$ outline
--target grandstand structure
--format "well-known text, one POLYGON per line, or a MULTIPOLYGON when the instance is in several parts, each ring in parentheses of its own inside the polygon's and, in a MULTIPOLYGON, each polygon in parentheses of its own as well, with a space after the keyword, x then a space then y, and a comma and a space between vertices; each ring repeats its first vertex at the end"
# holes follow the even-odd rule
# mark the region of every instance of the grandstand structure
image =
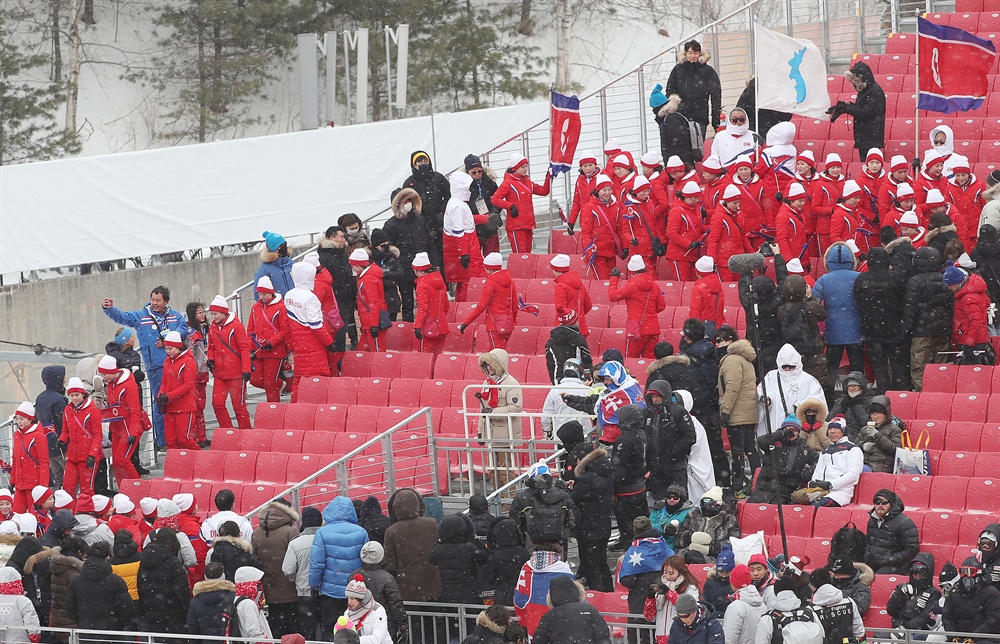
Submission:
MULTIPOLYGON (((387 353, 348 352, 340 376, 303 380, 298 403, 258 403, 252 429, 216 429, 210 451, 170 450, 162 479, 126 481, 122 490, 134 498, 193 492, 201 508, 209 508, 216 490, 226 487, 239 491, 237 509, 249 516, 273 498, 290 495, 298 505, 323 504, 338 493, 356 498, 372 494, 384 501, 398 488, 413 487, 425 494, 464 500, 474 489, 490 492, 494 510, 501 510, 504 496, 519 487, 519 478, 497 490, 493 454, 507 452, 518 467, 555 455, 557 446, 542 433, 538 421, 549 382, 543 352, 549 329, 556 325, 548 254, 520 254, 508 256, 508 268, 526 302, 539 305, 539 315, 520 315, 508 346, 511 374, 524 385, 525 430, 523 440, 505 443, 477 437, 479 405, 472 396, 484 380, 476 356, 489 348, 483 324, 451 333, 440 356, 415 352, 412 323, 397 322, 386 333, 387 353)), ((928 435, 932 477, 863 473, 851 505, 840 508, 786 507, 783 518, 790 553, 807 555, 815 566, 826 560, 833 532, 850 522, 866 527, 873 494, 883 487, 897 492, 920 530, 921 550, 933 553, 938 565, 974 554, 977 534, 1000 513, 1000 367, 928 365, 922 393, 890 392, 893 414, 903 419, 912 437, 928 435)), ((934 126, 947 123, 955 129, 956 151, 968 157, 980 178, 1000 165, 1000 93, 995 66, 990 97, 979 111, 951 116, 923 113, 915 141, 914 35, 894 32, 885 42, 885 53, 855 53, 871 65, 888 98, 886 158, 896 153, 916 158, 934 126)), ((607 348, 625 349, 625 306, 607 299, 607 282, 589 281, 594 307, 588 314, 590 351, 597 357, 607 348)), ((834 151, 849 160, 853 143, 851 119, 830 121, 796 118, 798 147, 813 149, 817 160, 834 151)), ((955 13, 929 13, 930 20, 970 30, 1000 43, 1000 11, 989 11, 981 0, 957 0, 955 13)), ((677 343, 694 284, 671 281, 663 270, 656 275, 668 306, 659 316, 663 339, 677 343)), ((739 503, 738 515, 744 535, 762 530, 773 555, 781 549, 776 505, 739 503)), ((903 575, 878 575, 872 587, 873 601, 864 621, 871 628, 890 626, 885 604, 903 575)), ((578 272, 586 278, 578 238, 561 231, 551 234, 548 251, 569 254, 578 272)), ((747 326, 736 283, 725 284, 726 320, 743 335, 747 326)), ((588 599, 602 611, 627 613, 625 588, 609 593, 588 592, 588 599)), ((460 321, 476 304, 484 281, 472 280, 467 302, 451 306, 449 320, 460 321)), ((850 87, 839 74, 827 78, 832 101, 851 99, 850 87)), ((595 141, 615 132, 614 123, 585 121, 585 130, 595 141)), ((642 383, 649 360, 627 359, 625 364, 642 383)), ((527 135, 508 145, 534 152, 533 140, 527 135)), ((860 173, 860 163, 848 166, 848 175, 860 173)), ((695 567, 694 572, 702 579, 708 567, 695 567)), ((493 153, 506 159, 503 146, 493 153)), ((649 137, 637 147, 648 149, 649 137)))

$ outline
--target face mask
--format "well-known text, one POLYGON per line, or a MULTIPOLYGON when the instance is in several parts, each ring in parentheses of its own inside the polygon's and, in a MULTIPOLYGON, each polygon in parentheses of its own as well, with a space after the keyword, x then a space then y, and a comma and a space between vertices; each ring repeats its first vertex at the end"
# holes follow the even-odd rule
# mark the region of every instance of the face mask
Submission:
POLYGON ((712 503, 713 504, 704 505, 703 504, 701 508, 703 516, 711 518, 716 516, 722 511, 722 507, 718 504, 712 503))
POLYGON ((861 392, 858 392, 848 391, 848 394, 850 398, 854 398, 860 395, 861 392))
POLYGON ((404 213, 408 213, 412 211, 413 205, 411 202, 407 202, 402 205, 402 208, 401 208, 404 213))
POLYGON ((347 237, 351 239, 357 238, 360 234, 361 230, 359 227, 358 229, 354 230, 347 229, 346 232, 347 237))
POLYGON ((666 498, 665 501, 665 507, 669 509, 676 508, 683 504, 681 499, 666 498))
POLYGON ((843 589, 850 585, 851 578, 837 578, 832 578, 832 582, 835 587, 839 589, 843 589))
POLYGON ((418 163, 416 167, 417 173, 422 174, 426 174, 430 172, 430 164, 425 162, 423 163, 418 163))
POLYGON ((974 590, 976 583, 976 579, 969 577, 962 577, 959 583, 959 587, 962 592, 966 594, 970 593, 974 590))
POLYGON ((745 135, 749 129, 749 123, 745 121, 744 123, 737 125, 731 123, 727 124, 726 131, 737 137, 745 135))

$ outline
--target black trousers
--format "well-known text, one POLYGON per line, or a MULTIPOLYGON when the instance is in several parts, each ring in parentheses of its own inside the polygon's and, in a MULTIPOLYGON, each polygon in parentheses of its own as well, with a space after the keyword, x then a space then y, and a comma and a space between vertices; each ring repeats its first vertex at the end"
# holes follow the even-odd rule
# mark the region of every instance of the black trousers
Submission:
POLYGON ((344 614, 348 606, 346 598, 334 598, 322 594, 319 598, 320 628, 322 641, 332 642, 334 638, 334 627, 339 617, 344 614))
POLYGON ((696 414, 695 415, 705 428, 717 483, 721 487, 729 487, 731 474, 729 458, 725 451, 722 439, 721 419, 718 411, 717 402, 713 406, 696 414))
POLYGON ((594 540, 577 538, 580 561, 578 572, 579 576, 585 578, 589 589, 601 592, 610 592, 614 590, 614 584, 611 571, 608 566, 607 553, 607 538, 594 540))
POLYGON ((352 344, 356 345, 358 341, 358 334, 355 315, 356 300, 347 296, 336 296, 337 305, 342 318, 346 326, 337 333, 335 338, 336 352, 342 352, 346 351, 346 338, 350 337, 352 344))
POLYGON ((642 492, 625 496, 615 496, 614 510, 620 534, 619 543, 630 543, 634 537, 633 522, 638 516, 649 516, 648 506, 644 489, 642 492))
POLYGON ((403 321, 410 322, 414 322, 415 292, 415 281, 400 281, 397 283, 400 299, 400 310, 403 321))
POLYGON ((297 602, 297 609, 296 613, 297 623, 297 632, 305 637, 306 640, 313 641, 319 639, 319 626, 320 618, 318 597, 309 596, 299 596, 297 602))
POLYGON ((876 378, 878 391, 883 392, 890 390, 907 391, 912 388, 910 373, 910 343, 905 341, 897 342, 886 342, 866 340, 869 355, 876 378))
POLYGON ((840 363, 846 349, 850 371, 864 371, 864 343, 849 345, 834 345, 828 344, 826 347, 826 355, 831 381, 831 386, 835 386, 839 378, 840 370, 840 363))
POLYGON ((751 424, 727 426, 729 441, 731 449, 732 471, 731 483, 734 491, 743 491, 749 493, 751 486, 753 472, 761 467, 760 456, 756 446, 756 426, 751 424), (749 478, 745 473, 745 463, 749 459, 750 473, 749 478))
POLYGON ((288 602, 290 603, 268 604, 268 621, 273 635, 276 640, 286 634, 296 633, 298 624, 297 619, 297 602, 288 602))

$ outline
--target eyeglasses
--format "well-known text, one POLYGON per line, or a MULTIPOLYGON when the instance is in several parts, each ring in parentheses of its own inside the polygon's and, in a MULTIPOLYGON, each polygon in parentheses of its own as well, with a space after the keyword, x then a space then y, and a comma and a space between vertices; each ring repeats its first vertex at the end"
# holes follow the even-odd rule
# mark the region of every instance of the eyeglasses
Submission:
POLYGON ((685 614, 677 613, 677 617, 681 619, 687 619, 691 617, 694 613, 687 613, 685 614))
POLYGON ((483 174, 483 170, 478 168, 474 168, 469 170, 468 174, 471 176, 476 176, 481 175, 483 174))
POLYGON ((747 118, 741 118, 737 117, 735 118, 731 118, 730 117, 729 122, 733 124, 743 124, 747 122, 747 118))
POLYGON ((682 497, 676 494, 667 494, 664 499, 673 499, 678 500, 682 497))
POLYGON ((890 501, 883 499, 875 499, 873 503, 875 505, 890 505, 890 501))
POLYGON ((785 371, 792 371, 796 369, 796 365, 783 365, 782 364, 781 369, 785 371))

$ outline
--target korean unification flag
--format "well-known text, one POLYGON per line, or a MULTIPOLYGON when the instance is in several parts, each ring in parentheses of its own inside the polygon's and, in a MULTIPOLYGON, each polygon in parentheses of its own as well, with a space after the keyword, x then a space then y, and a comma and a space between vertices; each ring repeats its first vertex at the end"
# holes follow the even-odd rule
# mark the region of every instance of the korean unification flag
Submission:
POLYGON ((787 112, 815 118, 826 118, 826 112, 830 105, 826 79, 827 73, 825 61, 818 48, 809 40, 795 39, 755 25, 756 55, 756 76, 757 108, 787 112))

